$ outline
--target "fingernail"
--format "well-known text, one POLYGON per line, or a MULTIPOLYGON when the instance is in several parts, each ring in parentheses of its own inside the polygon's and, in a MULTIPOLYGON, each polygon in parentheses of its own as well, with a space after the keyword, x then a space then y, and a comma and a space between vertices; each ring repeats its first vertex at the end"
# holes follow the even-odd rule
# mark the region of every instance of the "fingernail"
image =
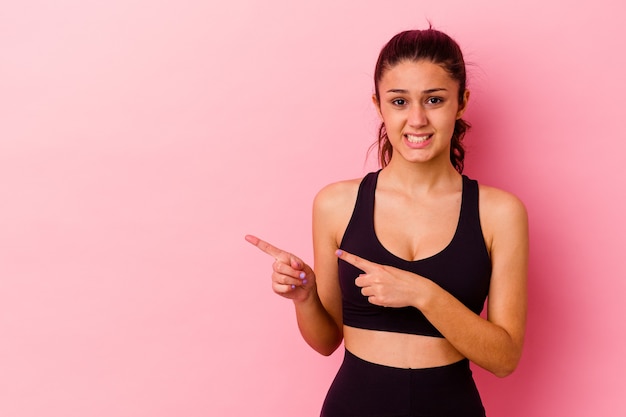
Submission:
POLYGON ((305 272, 301 272, 299 275, 300 279, 304 279, 306 277, 306 273, 305 272))
POLYGON ((339 249, 336 251, 336 255, 339 256, 341 256, 343 253, 343 251, 339 249))
POLYGON ((303 279, 302 283, 304 284, 302 285, 306 285, 308 281, 307 279, 303 279))
POLYGON ((296 286, 292 284, 291 287, 291 289, 295 289, 296 287, 296 286))

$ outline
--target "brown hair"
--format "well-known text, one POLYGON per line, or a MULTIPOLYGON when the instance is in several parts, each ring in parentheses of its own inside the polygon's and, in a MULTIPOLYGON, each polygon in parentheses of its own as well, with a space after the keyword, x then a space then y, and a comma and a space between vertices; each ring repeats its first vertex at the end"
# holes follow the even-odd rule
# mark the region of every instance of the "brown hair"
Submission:
MULTIPOLYGON (((380 103, 379 88, 379 83, 385 71, 393 67, 401 61, 413 61, 426 60, 439 65, 446 70, 451 77, 459 83, 459 105, 463 104, 466 87, 466 68, 462 53, 458 44, 450 37, 442 32, 430 28, 425 30, 414 30, 401 32, 393 37, 382 49, 379 55, 375 70, 374 79, 376 101, 380 103)), ((470 124, 462 119, 457 119, 451 141, 450 158, 452 164, 459 173, 463 172, 465 151, 462 141, 466 131, 470 128, 470 124)), ((386 167, 391 158, 393 150, 388 138, 384 123, 381 123, 377 142, 378 146, 379 160, 382 167, 386 167)))

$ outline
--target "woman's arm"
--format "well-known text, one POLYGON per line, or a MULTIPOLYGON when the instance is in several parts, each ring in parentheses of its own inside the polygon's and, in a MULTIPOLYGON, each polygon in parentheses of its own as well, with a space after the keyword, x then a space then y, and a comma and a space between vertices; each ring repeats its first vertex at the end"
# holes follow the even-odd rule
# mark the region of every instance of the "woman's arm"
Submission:
POLYGON ((439 287, 433 289, 433 293, 422 301, 419 307, 425 315, 455 347, 465 356, 480 366, 501 377, 506 376, 514 371, 520 359, 524 340, 527 304, 528 226, 526 210, 521 202, 515 197, 500 190, 481 186, 481 221, 489 249, 492 263, 492 273, 488 301, 487 320, 475 315, 456 299, 439 287))
POLYGON ((490 249, 492 264, 492 274, 488 300, 487 320, 471 312, 463 304, 439 287, 433 288, 433 293, 422 302, 420 308, 425 315, 451 343, 460 352, 478 365, 501 377, 507 376, 514 371, 520 359, 524 340, 527 304, 528 227, 526 211, 520 201, 509 195, 496 196, 498 202, 487 209, 485 225, 487 230, 492 229, 490 249))
POLYGON ((255 236, 247 235, 246 240, 274 258, 272 278, 272 287, 275 293, 293 301, 295 309, 298 326, 303 337, 310 346, 321 354, 330 355, 341 342, 342 336, 333 318, 326 309, 319 296, 317 279, 313 270, 299 258, 264 241, 255 236))
POLYGON ((375 264, 344 252, 339 252, 338 256, 366 272, 355 281, 362 289, 362 293, 374 304, 390 307, 401 307, 409 305, 419 308, 427 318, 460 353, 478 365, 501 377, 508 375, 514 370, 521 356, 525 330, 526 306, 526 283, 528 252, 528 231, 526 210, 520 201, 512 195, 493 189, 481 189, 481 220, 492 261, 492 273, 488 304, 488 320, 484 319, 469 309, 449 293, 427 278, 415 279, 416 275, 396 268, 375 264))
POLYGON ((337 183, 326 187, 316 196, 313 206, 313 238, 315 262, 315 272, 297 257, 253 236, 246 236, 247 240, 277 260, 273 265, 272 285, 275 292, 293 301, 299 329, 304 340, 315 350, 324 355, 331 355, 343 341, 341 302, 341 293, 338 281, 336 250, 351 213, 350 208, 356 198, 356 189, 348 183, 337 183), (353 202, 349 201, 353 195, 353 202))

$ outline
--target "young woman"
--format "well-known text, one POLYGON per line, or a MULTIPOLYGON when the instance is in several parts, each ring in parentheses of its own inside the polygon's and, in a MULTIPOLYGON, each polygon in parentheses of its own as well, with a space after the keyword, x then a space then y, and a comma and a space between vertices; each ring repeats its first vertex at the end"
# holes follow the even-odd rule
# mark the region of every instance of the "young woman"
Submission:
POLYGON ((462 139, 469 125, 461 118, 468 105, 465 65, 459 46, 446 34, 432 29, 400 32, 382 49, 375 69, 373 102, 382 120, 378 142, 382 169, 361 179, 338 182, 325 187, 315 198, 313 212, 314 270, 297 257, 249 234, 245 239, 273 257, 272 290, 294 302, 300 332, 312 349, 329 356, 344 341, 345 357, 322 408, 322 417, 373 416, 482 416, 486 415, 469 367, 469 360, 502 378, 515 370, 521 355, 525 329, 528 244, 527 217, 523 204, 510 193, 482 185, 462 174, 464 154, 462 139), (487 299, 487 320, 479 316, 487 299))

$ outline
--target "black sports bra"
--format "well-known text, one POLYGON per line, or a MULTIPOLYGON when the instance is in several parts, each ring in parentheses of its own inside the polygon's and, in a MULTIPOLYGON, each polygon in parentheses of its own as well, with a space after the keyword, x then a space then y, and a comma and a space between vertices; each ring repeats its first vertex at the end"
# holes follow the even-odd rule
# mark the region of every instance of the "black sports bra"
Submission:
MULTIPOLYGON (((476 181, 463 176, 462 202, 458 224, 452 241, 440 252, 430 257, 414 261, 407 261, 392 254, 382 246, 375 233, 373 220, 375 193, 379 171, 370 173, 364 177, 360 185, 354 210, 339 248, 376 263, 393 266, 416 273, 433 281, 450 293, 478 315, 482 311, 489 289, 491 273, 491 261, 485 244, 479 219, 478 202, 478 185, 476 181)), ((358 328, 439 337, 443 337, 418 309, 413 307, 395 308, 387 308, 371 304, 353 281, 364 272, 340 259, 338 263, 339 280, 342 293, 343 321, 345 325, 358 328)))

